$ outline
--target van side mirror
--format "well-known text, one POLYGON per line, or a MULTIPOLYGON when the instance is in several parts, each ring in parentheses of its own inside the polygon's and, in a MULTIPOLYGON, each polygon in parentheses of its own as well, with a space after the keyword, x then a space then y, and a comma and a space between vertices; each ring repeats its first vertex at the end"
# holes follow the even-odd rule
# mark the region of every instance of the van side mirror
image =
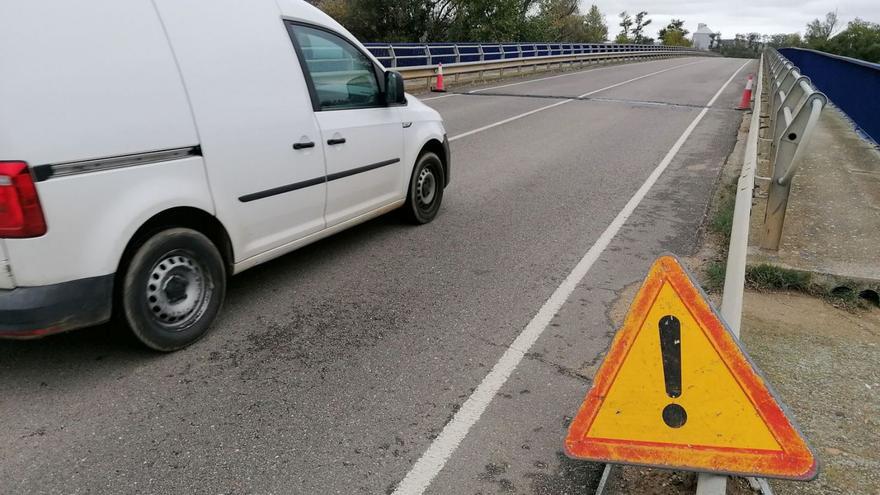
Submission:
POLYGON ((406 104, 406 100, 403 77, 399 72, 393 71, 385 71, 385 102, 388 104, 406 104))

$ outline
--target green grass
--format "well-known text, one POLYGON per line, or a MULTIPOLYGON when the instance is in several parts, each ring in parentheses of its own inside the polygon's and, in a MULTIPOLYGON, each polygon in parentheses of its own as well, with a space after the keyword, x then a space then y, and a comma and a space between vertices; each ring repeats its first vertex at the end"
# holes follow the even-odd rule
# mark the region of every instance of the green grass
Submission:
POLYGON ((710 292, 720 292, 723 287, 725 278, 727 251, 729 244, 735 206, 735 184, 721 184, 713 200, 714 204, 710 212, 710 217, 708 221, 707 230, 712 234, 710 242, 717 244, 718 253, 721 259, 708 262, 703 266, 703 288, 710 292))
POLYGON ((836 307, 852 311, 866 308, 866 302, 859 297, 858 292, 843 286, 833 290, 813 282, 809 273, 789 269, 766 264, 752 266, 748 266, 746 270, 746 285, 753 289, 761 291, 796 291, 821 298, 836 307))
POLYGON ((712 261, 705 266, 705 275, 704 288, 712 292, 719 291, 723 288, 726 272, 726 263, 719 261, 712 261))
POLYGON ((730 191, 726 190, 719 195, 718 202, 718 206, 715 210, 709 224, 710 231, 722 237, 724 241, 723 247, 725 251, 729 243, 733 220, 735 205, 735 197, 730 191))
POLYGON ((869 302, 859 297, 858 291, 853 290, 847 287, 841 287, 845 290, 838 290, 824 291, 820 296, 833 305, 839 307, 851 310, 856 309, 867 309, 869 302))
MULTIPOLYGON (((852 311, 867 307, 868 302, 859 296, 858 291, 842 287, 832 289, 814 282, 810 273, 789 269, 768 264, 746 266, 745 281, 746 287, 755 290, 768 292, 773 291, 795 291, 821 298, 836 307, 852 311)), ((709 239, 717 244, 719 259, 707 262, 703 267, 702 285, 707 291, 715 293, 723 290, 726 273, 727 250, 729 246, 736 200, 736 183, 721 183, 714 197, 707 228, 712 235, 709 239)))
POLYGON ((748 266, 746 270, 746 283, 752 288, 759 290, 796 290, 800 291, 811 292, 812 285, 810 274, 766 264, 759 264, 761 265, 748 266))

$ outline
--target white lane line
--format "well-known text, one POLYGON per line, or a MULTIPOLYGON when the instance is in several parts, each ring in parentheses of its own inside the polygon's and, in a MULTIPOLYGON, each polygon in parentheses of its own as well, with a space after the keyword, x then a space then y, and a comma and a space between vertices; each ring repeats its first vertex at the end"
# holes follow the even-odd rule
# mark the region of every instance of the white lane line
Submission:
POLYGON ((745 62, 729 78, 684 131, 662 160, 573 269, 508 348, 475 390, 407 474, 392 495, 421 495, 444 466, 471 428, 475 424, 525 355, 537 340, 602 253, 607 247, 674 158, 706 113, 739 72, 750 62, 745 62))
POLYGON ((519 114, 509 118, 456 135, 449 138, 450 142, 505 124, 525 117, 530 115, 568 103, 575 100, 569 99, 565 100, 562 100, 552 104, 519 114))
POLYGON ((635 81, 687 66, 705 62, 707 60, 699 60, 699 61, 678 65, 633 78, 579 95, 577 98, 565 99, 549 105, 513 116, 491 124, 458 134, 449 138, 450 142, 514 121, 539 112, 575 101, 578 98, 583 98, 603 91, 621 86, 635 81))
POLYGON ((434 100, 451 97, 456 96, 460 96, 460 94, 458 93, 448 93, 443 95, 425 98, 418 98, 421 102, 427 101, 434 100))

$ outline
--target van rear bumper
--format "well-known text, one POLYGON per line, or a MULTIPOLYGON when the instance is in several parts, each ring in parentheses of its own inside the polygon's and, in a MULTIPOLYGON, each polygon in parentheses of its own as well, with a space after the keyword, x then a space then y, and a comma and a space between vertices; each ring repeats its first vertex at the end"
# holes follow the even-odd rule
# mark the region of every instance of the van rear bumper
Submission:
POLYGON ((34 338, 50 334, 101 323, 110 319, 112 304, 113 274, 44 286, 24 287, 0 291, 0 338, 34 338))

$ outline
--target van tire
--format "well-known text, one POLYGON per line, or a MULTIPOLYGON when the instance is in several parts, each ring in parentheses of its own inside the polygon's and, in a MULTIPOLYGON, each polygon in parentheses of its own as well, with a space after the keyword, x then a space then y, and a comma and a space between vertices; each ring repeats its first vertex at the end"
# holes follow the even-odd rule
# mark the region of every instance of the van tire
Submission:
POLYGON ((407 221, 416 224, 425 224, 430 222, 436 217, 442 202, 445 180, 443 164, 438 155, 427 150, 421 154, 416 162, 409 184, 406 202, 403 211, 404 216, 407 221))
POLYGON ((146 239, 136 251, 125 269, 120 298, 122 310, 120 315, 137 339, 151 349, 166 352, 178 350, 193 343, 205 335, 222 306, 226 288, 226 269, 219 250, 203 233, 187 228, 171 228, 158 232, 146 239))

